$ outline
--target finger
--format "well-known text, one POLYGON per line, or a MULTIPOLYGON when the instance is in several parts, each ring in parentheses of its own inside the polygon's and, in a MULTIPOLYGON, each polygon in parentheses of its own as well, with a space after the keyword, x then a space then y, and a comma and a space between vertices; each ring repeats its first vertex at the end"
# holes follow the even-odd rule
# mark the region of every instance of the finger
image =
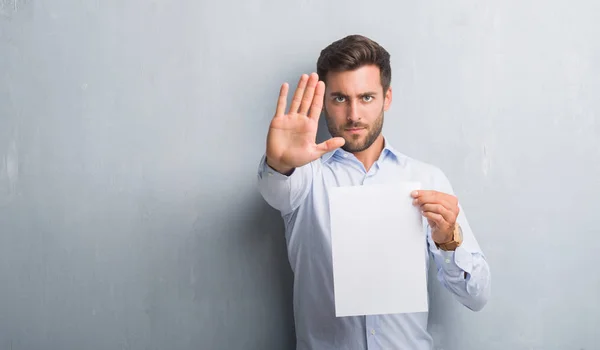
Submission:
POLYGON ((287 83, 283 83, 280 89, 279 98, 278 98, 276 110, 275 117, 280 117, 284 115, 285 115, 285 110, 287 102, 287 96, 289 88, 289 86, 287 83))
POLYGON ((334 150, 344 145, 345 141, 342 137, 335 137, 327 140, 317 145, 316 149, 317 151, 321 156, 326 153, 334 150))
POLYGON ((289 113, 297 113, 302 100, 305 88, 307 83, 308 77, 308 75, 304 74, 303 74, 300 79, 297 86, 289 111, 289 113))
POLYGON ((301 104, 299 109, 299 113, 305 115, 307 114, 312 102, 315 91, 315 87, 317 86, 318 81, 318 77, 316 73, 312 73, 309 78, 307 84, 307 88, 305 89, 301 104))
POLYGON ((456 219, 456 214, 452 211, 444 207, 443 205, 439 204, 426 204, 422 206, 421 207, 422 211, 441 215, 442 216, 444 221, 449 225, 453 225, 455 223, 456 219))
POLYGON ((412 195, 417 203, 422 204, 431 203, 444 204, 448 208, 454 207, 458 205, 458 201, 456 197, 452 195, 436 191, 426 190, 420 190, 418 191, 414 191, 412 195))
POLYGON ((423 212, 423 216, 427 218, 429 220, 435 223, 436 226, 440 228, 444 228, 448 227, 448 225, 443 218, 443 216, 439 214, 432 212, 423 212))
POLYGON ((322 108, 323 104, 325 88, 325 85, 323 81, 319 81, 317 84, 313 99, 312 100, 312 104, 310 110, 309 118, 316 118, 318 119, 321 113, 322 108))
POLYGON ((413 204, 419 206, 430 204, 442 205, 443 206, 448 210, 452 210, 456 206, 452 206, 451 203, 442 198, 442 199, 431 197, 427 197, 423 196, 425 197, 419 197, 413 200, 413 204))
POLYGON ((411 193, 411 195, 415 198, 424 197, 428 197, 436 195, 439 192, 432 190, 416 190, 411 193))

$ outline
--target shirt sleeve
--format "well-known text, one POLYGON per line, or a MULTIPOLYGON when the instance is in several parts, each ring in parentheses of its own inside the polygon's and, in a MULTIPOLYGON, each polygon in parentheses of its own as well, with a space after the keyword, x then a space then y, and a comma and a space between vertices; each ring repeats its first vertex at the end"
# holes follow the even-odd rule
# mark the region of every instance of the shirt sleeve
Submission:
POLYGON ((295 210, 306 197, 312 185, 314 161, 303 166, 294 169, 290 175, 284 175, 271 168, 266 161, 266 155, 263 155, 259 164, 257 176, 257 184, 259 192, 269 205, 278 210, 284 215, 288 214, 295 210))
MULTIPOLYGON (((427 225, 428 244, 430 252, 434 259, 437 269, 437 278, 442 285, 455 296, 460 303, 474 311, 479 311, 486 305, 490 295, 491 281, 489 266, 468 222, 463 209, 459 204, 460 210, 457 221, 461 228, 463 235, 463 243, 454 251, 444 251, 437 247, 431 236, 431 228, 427 225)), ((437 190, 454 195, 452 188, 445 175, 440 170, 436 176, 437 190)))

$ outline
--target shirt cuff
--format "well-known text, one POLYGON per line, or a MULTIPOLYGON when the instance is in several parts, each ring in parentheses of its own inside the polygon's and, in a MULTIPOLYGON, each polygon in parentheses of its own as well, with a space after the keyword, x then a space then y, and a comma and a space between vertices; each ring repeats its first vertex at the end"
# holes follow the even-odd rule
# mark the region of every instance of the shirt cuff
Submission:
POLYGON ((456 251, 446 251, 439 249, 442 259, 442 268, 447 272, 451 274, 458 274, 463 271, 467 273, 467 274, 471 274, 473 267, 473 256, 465 247, 461 245, 454 250, 456 251))
POLYGON ((266 156, 263 156, 261 168, 261 177, 268 177, 273 180, 284 181, 288 181, 292 175, 293 174, 294 174, 296 169, 292 170, 292 172, 288 175, 282 174, 272 168, 268 165, 266 160, 266 156))

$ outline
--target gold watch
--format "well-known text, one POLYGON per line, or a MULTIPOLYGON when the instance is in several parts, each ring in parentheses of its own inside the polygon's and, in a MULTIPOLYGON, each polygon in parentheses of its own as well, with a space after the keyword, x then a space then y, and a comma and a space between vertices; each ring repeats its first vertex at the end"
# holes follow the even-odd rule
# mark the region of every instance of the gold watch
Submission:
POLYGON ((463 239, 462 230, 459 224, 457 223, 456 223, 454 228, 453 235, 452 239, 448 242, 440 244, 436 242, 436 246, 440 249, 444 250, 445 251, 453 251, 462 244, 463 239))

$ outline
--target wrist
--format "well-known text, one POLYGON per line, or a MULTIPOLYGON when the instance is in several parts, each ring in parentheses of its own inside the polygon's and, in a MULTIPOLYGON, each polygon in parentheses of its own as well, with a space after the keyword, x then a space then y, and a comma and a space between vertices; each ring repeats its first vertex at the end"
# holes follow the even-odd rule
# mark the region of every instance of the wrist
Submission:
POLYGON ((295 168, 280 164, 267 157, 266 159, 266 163, 269 167, 278 172, 289 177, 295 168))
POLYGON ((451 230, 444 235, 443 239, 433 239, 436 244, 444 244, 448 243, 452 241, 454 237, 454 227, 452 227, 451 230))
POLYGON ((448 241, 441 243, 435 242, 437 247, 442 250, 447 251, 453 251, 461 245, 463 240, 462 234, 462 230, 459 224, 457 223, 456 223, 448 241))

